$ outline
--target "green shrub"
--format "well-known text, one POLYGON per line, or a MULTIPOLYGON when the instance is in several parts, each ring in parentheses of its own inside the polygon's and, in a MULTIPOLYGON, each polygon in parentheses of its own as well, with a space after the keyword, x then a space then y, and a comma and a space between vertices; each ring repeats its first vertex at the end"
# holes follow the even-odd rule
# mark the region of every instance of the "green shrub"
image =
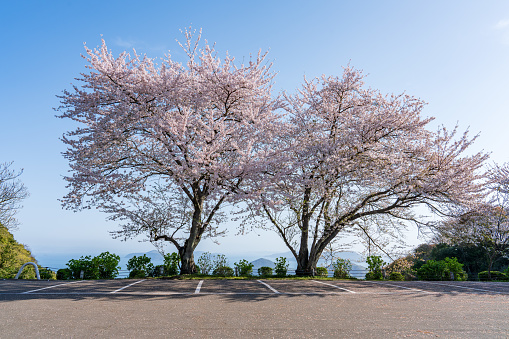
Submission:
POLYGON ((384 262, 380 256, 378 256, 373 255, 367 257, 366 261, 368 265, 368 269, 369 271, 366 275, 366 280, 382 280, 383 276, 382 269, 385 263, 384 262))
POLYGON ((273 269, 271 267, 263 266, 259 268, 258 269, 258 275, 261 276, 272 276, 273 272, 273 269))
POLYGON ((199 272, 205 275, 209 275, 213 269, 213 265, 211 257, 211 254, 208 252, 204 252, 199 258, 197 262, 200 268, 199 272))
POLYGON ((488 271, 481 271, 483 272, 479 272, 478 276, 479 280, 484 281, 503 281, 508 279, 508 277, 505 273, 498 271, 491 271, 491 280, 489 277, 488 271))
POLYGON ((274 270, 277 276, 279 277, 283 277, 287 275, 289 264, 286 263, 286 258, 282 257, 278 257, 280 258, 276 258, 275 268, 274 270))
POLYGON ((352 265, 350 261, 351 260, 338 258, 334 264, 333 262, 333 267, 334 271, 333 275, 336 279, 337 278, 345 279, 350 277, 349 273, 352 268, 352 265))
POLYGON ((56 273, 51 270, 48 268, 40 267, 39 265, 38 269, 39 269, 40 278, 44 280, 55 280, 56 278, 56 273))
POLYGON ((219 266, 215 268, 213 272, 213 275, 217 276, 228 277, 234 276, 234 271, 231 267, 227 266, 219 266))
POLYGON ((83 279, 114 279, 118 274, 120 266, 117 266, 120 260, 119 256, 108 252, 104 252, 93 258, 90 256, 83 256, 78 259, 70 259, 66 265, 71 272, 71 276, 70 279, 81 279, 81 272, 83 272, 83 279))
POLYGON ((129 278, 133 279, 134 278, 144 278, 148 276, 148 275, 147 271, 143 270, 134 269, 132 270, 131 270, 129 274, 129 278))
POLYGON ((151 259, 144 254, 141 256, 134 256, 130 258, 127 265, 127 269, 130 271, 129 278, 141 278, 152 275, 154 270, 154 266, 151 262, 151 259))
POLYGON ((254 265, 246 260, 243 259, 238 262, 239 263, 234 263, 235 269, 237 276, 251 276, 253 272, 253 267, 254 265))
POLYGON ((164 257, 164 264, 165 270, 164 275, 168 275, 170 276, 174 275, 178 275, 180 271, 180 257, 178 253, 174 252, 170 254, 168 252, 164 257))
POLYGON ((461 281, 467 278, 466 272, 462 270, 463 264, 459 263, 456 258, 450 258, 448 257, 443 260, 437 261, 433 260, 429 260, 424 264, 417 270, 418 278, 422 280, 429 280, 436 281, 447 280, 451 280, 451 272, 454 276, 454 280, 461 281))
POLYGON ((405 280, 405 276, 402 273, 398 272, 391 272, 389 275, 389 280, 399 281, 403 281, 405 280))
POLYGON ((82 256, 78 259, 73 259, 69 260, 67 264, 66 264, 71 272, 71 279, 98 279, 99 273, 98 268, 95 264, 90 256, 82 256), (82 274, 83 271, 83 276, 82 274))
POLYGON ((328 272, 327 268, 323 267, 317 267, 315 272, 316 276, 321 277, 326 277, 328 276, 328 272))
POLYGON ((120 257, 118 255, 107 252, 103 252, 97 256, 92 259, 93 263, 97 268, 98 279, 113 279, 118 275, 120 267, 118 265, 120 261, 120 257))
POLYGON ((72 272, 69 268, 65 268, 63 269, 59 269, 56 274, 56 278, 59 280, 67 280, 72 279, 72 272))

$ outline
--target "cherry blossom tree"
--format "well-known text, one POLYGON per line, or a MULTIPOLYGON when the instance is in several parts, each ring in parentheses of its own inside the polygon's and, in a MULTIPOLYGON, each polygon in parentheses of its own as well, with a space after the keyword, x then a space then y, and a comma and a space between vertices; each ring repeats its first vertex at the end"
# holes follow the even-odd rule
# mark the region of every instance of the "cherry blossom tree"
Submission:
POLYGON ((304 83, 297 95, 285 95, 288 128, 278 138, 274 147, 283 150, 264 174, 266 187, 253 185, 259 194, 251 208, 253 215, 268 221, 297 259, 297 274, 311 274, 321 254, 328 244, 340 234, 353 229, 370 236, 363 226, 364 222, 376 219, 379 232, 397 234, 406 221, 419 221, 412 212, 415 206, 426 205, 435 213, 444 214, 451 203, 468 205, 483 197, 480 168, 488 156, 481 153, 470 155, 464 154, 475 138, 469 138, 466 132, 458 138, 456 129, 452 131, 442 128, 435 133, 425 128, 432 119, 420 117, 425 102, 408 95, 383 95, 377 91, 364 88, 362 73, 348 66, 341 77, 321 77, 304 83))
POLYGON ((10 163, 0 163, 0 225, 4 226, 8 229, 15 229, 19 223, 15 217, 17 212, 21 207, 20 202, 29 196, 28 190, 18 178, 21 175, 22 171, 17 172, 14 170, 10 169, 12 162, 10 163))
MULTIPOLYGON (((159 62, 136 53, 132 56, 125 52, 115 58, 104 42, 96 49, 85 48, 89 71, 77 79, 83 84, 61 94, 60 117, 75 121, 80 127, 65 134, 62 139, 69 149, 63 154, 69 161, 72 175, 67 177, 69 192, 63 199, 63 206, 76 210, 93 207, 110 213, 115 200, 122 201, 127 195, 138 194, 147 197, 154 181, 179 190, 188 200, 192 211, 185 238, 178 248, 182 263, 181 273, 194 273, 195 269, 193 252, 223 204, 238 195, 246 179, 262 167, 268 147, 267 143, 276 127, 277 116, 273 113, 278 101, 271 97, 272 74, 265 54, 259 53, 246 64, 237 65, 231 56, 220 59, 212 45, 200 43, 201 34, 185 30, 186 41, 181 46, 187 54, 187 62, 184 66, 167 56, 159 62)), ((158 234, 159 239, 171 239, 170 234, 158 234)))
POLYGON ((457 206, 456 215, 445 220, 439 229, 438 237, 441 242, 452 243, 456 244, 461 243, 471 244, 483 248, 486 254, 488 262, 488 276, 491 280, 491 272, 493 264, 496 259, 509 254, 509 186, 508 165, 496 166, 489 172, 489 180, 486 185, 490 188, 490 192, 485 201, 477 205, 465 207, 457 206))

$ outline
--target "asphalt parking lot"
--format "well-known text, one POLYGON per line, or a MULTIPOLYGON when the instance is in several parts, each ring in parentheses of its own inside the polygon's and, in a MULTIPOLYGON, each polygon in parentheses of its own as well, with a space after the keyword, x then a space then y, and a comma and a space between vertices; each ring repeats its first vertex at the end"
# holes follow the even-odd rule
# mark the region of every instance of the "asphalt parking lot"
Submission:
POLYGON ((509 283, 481 282, 384 282, 324 280, 128 280, 101 281, 50 281, 8 280, 0 281, 0 337, 18 338, 43 337, 161 337, 246 338, 383 337, 509 338, 509 283))

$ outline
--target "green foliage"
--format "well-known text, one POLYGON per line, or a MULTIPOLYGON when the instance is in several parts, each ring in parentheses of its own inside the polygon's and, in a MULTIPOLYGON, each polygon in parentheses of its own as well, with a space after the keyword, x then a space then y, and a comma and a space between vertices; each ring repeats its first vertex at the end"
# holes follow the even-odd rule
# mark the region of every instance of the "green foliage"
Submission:
POLYGON ((170 254, 169 253, 165 254, 164 259, 165 275, 169 275, 170 276, 174 275, 178 275, 180 271, 180 257, 178 253, 174 252, 170 254))
POLYGON ((72 279, 98 279, 98 269, 90 256, 83 256, 78 259, 72 259, 68 261, 67 265, 71 272, 72 279), (83 272, 83 276, 81 276, 81 272, 83 272))
POLYGON ((315 272, 316 276, 321 277, 326 277, 328 276, 328 272, 327 268, 323 267, 317 267, 315 272))
POLYGON ((272 276, 273 272, 273 269, 271 267, 263 266, 259 268, 258 269, 258 275, 261 276, 272 276))
POLYGON ((491 271, 489 275, 488 272, 489 271, 481 271, 483 272, 479 272, 478 276, 479 280, 484 281, 504 281, 508 279, 508 277, 505 273, 498 271, 491 271), (490 277, 491 274, 491 279, 490 277))
POLYGON ((59 269, 56 274, 56 278, 59 280, 67 280, 72 279, 72 272, 69 268, 65 268, 63 269, 59 269))
POLYGON ((253 269, 254 265, 246 260, 242 258, 238 263, 234 263, 234 265, 237 276, 251 276, 253 272, 253 269))
POLYGON ((56 280, 56 273, 51 270, 47 268, 42 267, 38 266, 40 277, 43 280, 56 280))
POLYGON ((366 275, 366 280, 379 280, 383 279, 383 276, 382 269, 385 263, 380 256, 373 255, 367 257, 366 262, 368 264, 368 268, 369 272, 366 275))
POLYGON ((334 264, 333 262, 333 267, 334 271, 333 275, 336 279, 337 278, 345 279, 350 277, 349 273, 352 268, 352 265, 350 261, 351 260, 338 258, 334 264))
POLYGON ((398 272, 391 272, 389 275, 389 280, 399 281, 403 281, 405 280, 405 276, 402 273, 398 272))
POLYGON ((104 252, 93 258, 90 256, 83 256, 78 259, 72 259, 66 264, 71 273, 70 276, 71 279, 112 279, 117 276, 120 268, 118 265, 120 258, 118 255, 107 252, 104 252), (83 270, 83 277, 81 277, 81 273, 83 270))
POLYGON ((234 276, 234 271, 231 267, 227 266, 217 266, 214 270, 212 275, 225 277, 230 277, 234 276))
POLYGON ((151 259, 144 254, 141 256, 134 256, 128 260, 127 269, 130 271, 129 278, 143 278, 148 276, 152 274, 154 270, 154 266, 151 262, 151 259))
POLYGON ((283 277, 287 275, 289 264, 286 263, 286 258, 282 257, 278 257, 280 258, 276 258, 275 267, 274 272, 275 270, 275 274, 279 277, 283 277))
POLYGON ((215 271, 220 267, 225 267, 229 266, 228 260, 227 260, 226 256, 221 254, 216 254, 218 255, 214 256, 213 263, 213 270, 215 271))
MULTIPOLYGON (((30 251, 26 249, 24 245, 18 243, 7 229, 7 228, 0 224, 0 279, 10 279, 15 277, 22 265, 28 262, 36 262, 35 258, 31 255, 30 251)), ((35 279, 36 277, 35 271, 31 265, 28 265, 23 271, 19 278, 24 279, 35 279)))
POLYGON ((405 280, 414 280, 416 276, 416 272, 413 268, 414 263, 411 255, 406 257, 397 259, 385 267, 386 273, 390 276, 394 272, 401 273, 405 280))
POLYGON ((118 255, 107 252, 103 252, 97 256, 92 259, 93 263, 97 268, 98 278, 101 279, 113 279, 118 275, 120 267, 118 265, 120 261, 120 257, 118 255))
POLYGON ((205 252, 198 258, 197 262, 200 269, 200 273, 205 275, 209 275, 213 269, 213 265, 211 255, 209 252, 205 252))
POLYGON ((448 257, 443 260, 437 261, 433 260, 429 260, 417 270, 418 277, 422 280, 451 280, 451 273, 455 274, 454 275, 454 279, 459 281, 466 280, 467 276, 466 272, 462 270, 463 264, 458 262, 457 258, 448 258, 448 257))

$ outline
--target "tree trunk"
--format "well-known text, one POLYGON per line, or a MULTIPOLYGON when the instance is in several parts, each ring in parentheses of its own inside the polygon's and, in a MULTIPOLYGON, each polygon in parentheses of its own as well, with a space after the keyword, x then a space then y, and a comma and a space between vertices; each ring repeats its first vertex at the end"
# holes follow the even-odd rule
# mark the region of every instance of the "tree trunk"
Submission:
POLYGON ((194 249, 192 246, 188 246, 188 240, 186 240, 186 244, 182 247, 182 250, 180 254, 181 260, 181 267, 180 274, 192 274, 197 273, 197 272, 194 260, 194 249))

